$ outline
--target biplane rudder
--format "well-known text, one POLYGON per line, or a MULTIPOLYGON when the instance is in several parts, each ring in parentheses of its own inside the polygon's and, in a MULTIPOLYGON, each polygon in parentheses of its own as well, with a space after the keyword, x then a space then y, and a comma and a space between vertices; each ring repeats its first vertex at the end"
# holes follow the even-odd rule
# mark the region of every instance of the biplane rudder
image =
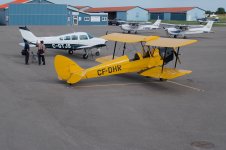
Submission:
POLYGON ((54 62, 56 73, 57 71, 58 79, 61 80, 67 81, 68 84, 73 84, 79 82, 85 75, 85 70, 79 66, 79 65, 70 59, 66 57, 61 55, 57 55, 55 58, 54 62))

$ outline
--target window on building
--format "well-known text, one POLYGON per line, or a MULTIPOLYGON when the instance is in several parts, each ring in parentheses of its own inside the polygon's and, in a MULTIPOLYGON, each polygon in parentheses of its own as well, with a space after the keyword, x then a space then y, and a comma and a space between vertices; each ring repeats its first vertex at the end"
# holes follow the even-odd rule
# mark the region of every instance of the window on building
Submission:
POLYGON ((79 36, 80 40, 88 40, 88 36, 86 35, 81 35, 79 36))
POLYGON ((84 17, 84 21, 90 21, 90 17, 84 17))
POLYGON ((102 17, 102 21, 107 21, 109 19, 106 17, 102 17))
POLYGON ((76 35, 72 35, 71 38, 73 40, 78 40, 78 36, 76 35))
POLYGON ((64 40, 71 40, 71 37, 70 36, 66 36, 65 35, 64 40))

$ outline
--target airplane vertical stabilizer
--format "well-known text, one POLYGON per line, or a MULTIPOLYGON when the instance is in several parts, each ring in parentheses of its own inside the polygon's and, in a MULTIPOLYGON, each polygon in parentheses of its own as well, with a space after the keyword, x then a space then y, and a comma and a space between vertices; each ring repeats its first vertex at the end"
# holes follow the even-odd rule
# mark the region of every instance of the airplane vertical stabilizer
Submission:
POLYGON ((26 27, 19 27, 19 30, 24 40, 25 40, 34 44, 38 41, 38 38, 26 27))
POLYGON ((159 19, 153 24, 153 26, 159 27, 161 23, 161 20, 159 19))
POLYGON ((214 21, 209 21, 205 27, 204 25, 205 32, 211 32, 211 31, 214 21))

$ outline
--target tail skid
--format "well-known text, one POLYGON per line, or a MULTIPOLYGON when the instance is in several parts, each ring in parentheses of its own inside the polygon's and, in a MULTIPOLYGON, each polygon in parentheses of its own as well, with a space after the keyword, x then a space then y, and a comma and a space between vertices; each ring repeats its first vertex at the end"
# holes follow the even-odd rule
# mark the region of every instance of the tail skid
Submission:
POLYGON ((54 62, 55 68, 56 71, 59 79, 62 80, 67 81, 67 83, 72 84, 79 82, 85 75, 85 70, 78 65, 73 61, 70 59, 66 57, 61 55, 57 55, 55 58, 54 62))

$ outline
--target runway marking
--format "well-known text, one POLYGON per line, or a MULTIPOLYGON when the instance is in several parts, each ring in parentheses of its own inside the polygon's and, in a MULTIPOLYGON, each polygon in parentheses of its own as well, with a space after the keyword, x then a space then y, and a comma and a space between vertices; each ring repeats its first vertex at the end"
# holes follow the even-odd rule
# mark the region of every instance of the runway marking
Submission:
POLYGON ((176 82, 172 81, 168 81, 166 82, 170 83, 184 87, 194 90, 200 92, 204 92, 205 90, 194 87, 183 84, 176 82))
MULTIPOLYGON (((121 83, 105 84, 101 84, 87 85, 75 86, 71 88, 90 88, 99 87, 103 87, 118 86, 123 86, 136 85, 140 85, 148 83, 156 83, 161 84, 165 82, 153 81, 149 81, 151 82, 146 82, 134 83, 136 82, 132 83, 133 82, 129 83, 121 83)), ((187 85, 172 81, 166 81, 166 82, 180 86, 196 91, 200 92, 204 92, 205 90, 194 87, 187 85)))

